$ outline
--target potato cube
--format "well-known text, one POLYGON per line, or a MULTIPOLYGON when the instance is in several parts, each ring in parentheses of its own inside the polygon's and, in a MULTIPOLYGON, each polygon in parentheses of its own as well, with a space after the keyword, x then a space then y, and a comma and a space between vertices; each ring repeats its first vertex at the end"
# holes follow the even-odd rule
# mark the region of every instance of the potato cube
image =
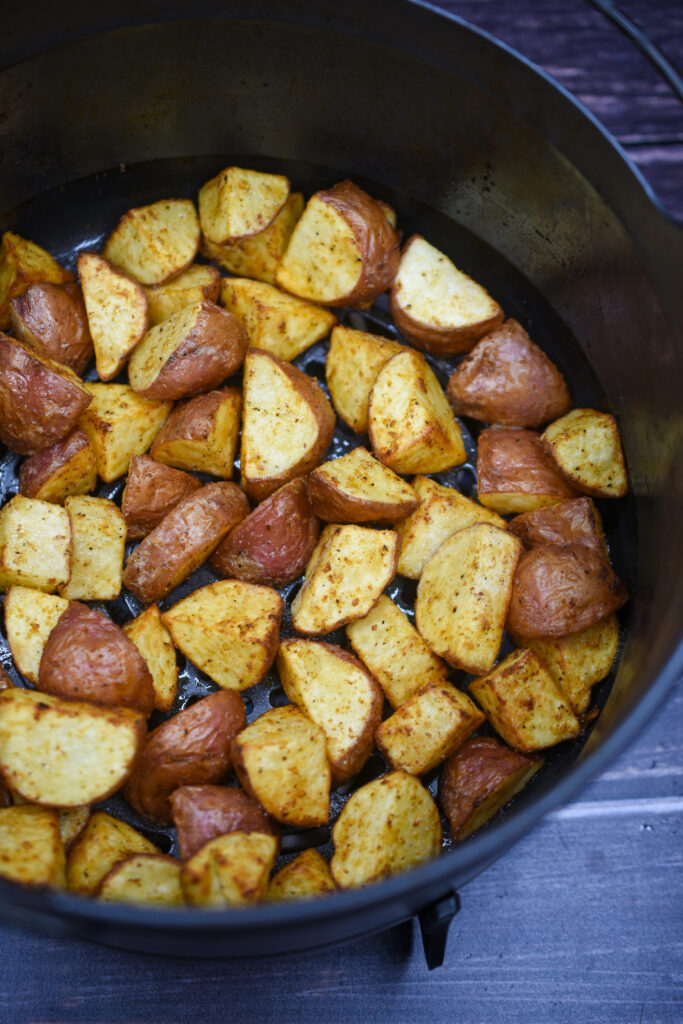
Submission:
POLYGON ((355 652, 379 683, 392 707, 398 708, 423 686, 431 683, 438 684, 445 682, 448 674, 448 666, 434 654, 403 612, 386 595, 382 595, 373 609, 363 618, 350 623, 346 627, 347 635, 355 652))
POLYGON ((87 494, 94 490, 97 482, 97 468, 94 452, 86 435, 80 428, 76 428, 62 440, 50 447, 27 458, 21 466, 19 477, 19 491, 26 497, 62 504, 68 495, 87 494))
POLYGON ((145 453, 153 442, 171 410, 171 403, 149 399, 135 393, 128 385, 93 383, 84 385, 92 397, 92 403, 81 416, 80 425, 88 437, 95 453, 98 475, 106 482, 111 482, 127 472, 133 455, 145 453))
POLYGON ((258 234, 271 224, 284 205, 290 193, 290 182, 285 176, 231 166, 224 169, 200 188, 198 203, 201 228, 204 237, 214 244, 221 245, 258 234))
POLYGON ((94 894, 99 885, 114 865, 133 854, 159 854, 158 848, 149 840, 128 824, 102 811, 95 811, 90 819, 81 837, 68 853, 66 870, 67 888, 72 891, 84 895, 94 894))
POLYGON ((108 902, 121 902, 142 905, 152 905, 173 906, 184 905, 185 901, 180 881, 181 862, 173 857, 149 853, 141 853, 128 856, 115 864, 100 882, 95 895, 101 900, 108 902))
POLYGON ((324 731, 292 704, 265 712, 232 740, 231 751, 234 768, 244 789, 276 820, 287 824, 311 827, 327 824, 329 814, 330 767, 326 754, 326 737, 324 731))
POLYGON ((46 885, 63 887, 65 883, 65 857, 64 848, 60 834, 58 814, 54 809, 27 804, 0 809, 0 876, 25 885, 38 886, 46 885))
POLYGON ((127 211, 123 216, 107 241, 104 252, 105 257, 145 286, 159 285, 180 273, 192 263, 198 250, 200 239, 200 230, 198 217, 193 201, 185 199, 167 199, 127 211))
POLYGON ((291 193, 279 212, 267 227, 258 233, 224 244, 215 244, 203 236, 201 248, 203 255, 223 269, 236 276, 252 278, 275 285, 277 271, 293 231, 305 207, 302 193, 291 193))
POLYGON ((278 842, 274 836, 258 832, 231 832, 209 841, 181 867, 181 883, 186 901, 189 905, 216 907, 246 905, 262 901, 266 894, 269 876, 277 856, 278 842))
POLYGON ((40 662, 45 644, 52 630, 61 616, 68 606, 68 601, 64 598, 21 586, 11 586, 7 591, 4 600, 5 628, 11 653, 17 668, 28 681, 34 684, 38 683, 40 662))
POLYGON ((97 371, 101 380, 107 381, 117 376, 129 355, 145 334, 148 324, 148 303, 143 289, 140 284, 96 253, 82 251, 78 258, 78 270, 87 314, 89 330, 94 346, 97 371))
POLYGON ((393 768, 401 769, 415 775, 421 775, 429 772, 454 752, 485 720, 485 716, 467 696, 447 682, 425 685, 377 728, 376 741, 379 748, 385 755, 393 768))
POLYGON ((368 429, 368 405, 371 392, 381 368, 395 355, 404 350, 404 346, 392 340, 365 332, 351 329, 340 325, 333 328, 329 351, 326 362, 326 380, 335 410, 342 419, 358 434, 366 434, 368 429))
POLYGON ((193 264, 178 275, 162 284, 145 288, 149 308, 148 313, 150 327, 160 323, 182 309, 205 299, 217 303, 220 291, 220 275, 215 267, 203 264, 193 264))
POLYGON ((61 284, 74 280, 74 274, 60 266, 48 252, 35 243, 7 230, 2 236, 2 245, 0 249, 0 330, 6 330, 10 325, 9 303, 13 297, 23 294, 31 284, 38 282, 61 284))
POLYGON ((468 688, 482 707, 496 732, 514 749, 525 752, 543 749, 576 736, 580 731, 580 724, 564 697, 560 688, 544 663, 533 650, 515 650, 498 664, 493 672, 472 681, 468 688))
POLYGON ((73 540, 72 571, 70 581, 60 589, 60 594, 70 600, 112 600, 120 594, 126 533, 126 522, 118 507, 111 501, 101 498, 85 496, 73 496, 66 499, 65 508, 70 518, 73 540))
POLYGON ((481 504, 503 515, 525 513, 576 497, 577 492, 563 477, 546 451, 540 435, 531 430, 493 426, 484 430, 479 434, 477 460, 478 496, 481 504))
POLYGON ((194 397, 176 406, 165 423, 152 446, 150 453, 157 461, 182 470, 205 472, 224 479, 230 479, 233 475, 234 463, 241 421, 242 397, 239 388, 225 388, 194 397))
POLYGON ((626 495, 628 486, 619 430, 614 416, 591 409, 574 409, 548 426, 542 436, 547 448, 565 478, 580 491, 599 497, 622 497, 626 495))
POLYGON ((441 847, 442 831, 439 812, 429 792, 414 776, 399 770, 388 773, 355 791, 345 805, 333 829, 334 853, 331 863, 332 876, 339 888, 356 888, 402 872, 438 856, 441 847))
POLYGON ((57 505, 16 495, 0 510, 0 588, 4 589, 15 584, 50 593, 67 584, 71 576, 72 554, 72 531, 69 516, 66 510, 57 505))
POLYGON ((503 529, 508 528, 505 520, 490 510, 466 497, 451 487, 446 487, 427 477, 418 475, 411 484, 421 501, 420 506, 396 527, 401 539, 401 548, 398 565, 398 573, 412 579, 419 579, 426 562, 434 555, 443 542, 459 530, 476 523, 485 522, 503 529))
POLYGON ((417 507, 418 499, 412 488, 391 470, 378 461, 364 448, 358 447, 342 457, 327 462, 313 470, 308 479, 308 493, 314 512, 325 520, 333 522, 373 522, 392 523, 403 519, 417 507))
POLYGON ((267 892, 267 901, 279 901, 311 898, 335 891, 336 887, 328 863, 316 849, 310 848, 305 850, 279 870, 270 881, 267 892))
POLYGON ((137 617, 123 626, 124 632, 135 645, 148 667, 152 678, 154 693, 154 707, 161 711, 170 711, 174 703, 177 691, 178 673, 175 650, 171 637, 164 625, 157 605, 150 605, 137 617))

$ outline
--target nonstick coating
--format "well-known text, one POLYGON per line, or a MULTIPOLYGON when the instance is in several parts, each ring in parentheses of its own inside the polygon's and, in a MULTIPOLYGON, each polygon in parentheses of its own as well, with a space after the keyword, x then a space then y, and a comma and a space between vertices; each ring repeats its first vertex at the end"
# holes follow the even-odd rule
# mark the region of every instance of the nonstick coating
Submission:
MULTIPOLYGON (((64 893, 26 893, 6 883, 0 886, 6 918, 140 950, 192 955, 254 956, 305 949, 386 927, 418 911, 477 873, 617 752, 651 713, 680 667, 681 583, 667 568, 681 563, 683 540, 676 502, 680 500, 680 332, 680 299, 670 264, 681 250, 680 234, 655 208, 634 173, 591 120, 540 75, 477 32, 408 3, 339 4, 254 4, 215 16, 206 3, 195 5, 193 20, 172 20, 152 25, 153 3, 135 8, 140 24, 70 42, 0 71, 4 163, 0 178, 6 213, 0 225, 35 238, 60 257, 95 246, 128 206, 173 194, 193 196, 200 183, 229 161, 286 172, 307 193, 348 175, 397 207, 404 231, 419 230, 482 281, 530 331, 567 375, 575 403, 613 409, 620 419, 634 495, 620 510, 607 508, 612 555, 633 596, 625 616, 629 633, 611 695, 585 746, 566 744, 552 752, 543 773, 496 823, 434 864, 369 889, 299 906, 266 906, 231 912, 151 911, 86 903, 64 893)), ((366 319, 370 329, 389 334, 389 320, 381 303, 366 319)), ((323 345, 300 361, 311 373, 321 373, 323 345)), ((0 480, 4 497, 17 487, 10 458, 0 480)), ((597 688, 598 703, 606 700, 610 681, 597 688)), ((78 32, 78 4, 73 4, 72 28, 78 32)))

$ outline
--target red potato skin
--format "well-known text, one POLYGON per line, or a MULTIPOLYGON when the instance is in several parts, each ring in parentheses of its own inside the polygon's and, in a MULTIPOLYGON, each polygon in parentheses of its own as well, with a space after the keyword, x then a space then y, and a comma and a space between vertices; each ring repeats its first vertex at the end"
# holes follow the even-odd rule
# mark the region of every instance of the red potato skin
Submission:
POLYGON ((519 559, 514 579, 506 626, 513 636, 526 640, 567 636, 584 630, 607 617, 620 608, 627 601, 627 593, 622 583, 601 554, 583 545, 566 544, 562 545, 542 545, 523 552, 519 559))
POLYGON ((397 273, 400 259, 398 237, 380 205, 350 180, 346 180, 316 194, 317 198, 333 207, 349 224, 355 237, 359 250, 363 255, 363 269, 359 280, 351 292, 327 305, 346 306, 370 303, 390 287, 397 273))
POLYGON ((26 459, 21 467, 19 475, 19 493, 27 497, 35 497, 53 474, 57 472, 79 452, 90 445, 87 435, 79 428, 75 428, 67 437, 52 446, 26 459))
POLYGON ((522 493, 556 495, 558 500, 574 498, 578 493, 563 478, 547 453, 540 435, 531 430, 495 426, 482 430, 478 440, 477 469, 479 494, 494 493, 522 493))
POLYGON ((217 387, 241 367, 248 345, 248 339, 244 326, 234 315, 211 301, 202 300, 201 311, 193 329, 188 333, 163 366, 155 380, 139 393, 146 397, 163 400, 177 400, 194 396, 217 387))
POLYGON ((121 510, 127 525, 127 536, 129 540, 142 538, 148 535, 179 502, 200 488, 202 484, 196 478, 182 471, 157 462, 148 455, 135 455, 131 460, 130 468, 122 499, 121 510))
POLYGON ((601 555, 605 556, 605 545, 604 536, 596 518, 593 503, 587 496, 562 502, 552 506, 518 515, 509 522, 509 530, 520 538, 526 549, 545 544, 578 544, 591 548, 601 555))
POLYGON ((538 427, 565 414, 571 407, 569 391, 561 373, 540 348, 532 342, 527 333, 515 319, 508 319, 501 326, 485 335, 459 365, 448 381, 447 396, 455 414, 467 416, 490 423, 513 427, 538 427))
POLYGON ((99 704, 128 707, 140 711, 147 717, 151 712, 154 702, 152 678, 147 665, 133 643, 120 628, 105 615, 79 602, 71 602, 48 637, 40 663, 38 689, 44 692, 69 699, 92 701, 99 704))
POLYGON ((77 420, 93 399, 81 386, 60 372, 59 365, 39 355, 28 345, 0 332, 0 439, 12 450, 21 454, 33 454, 48 448, 64 438, 76 426, 77 420))
POLYGON ((161 429, 149 451, 153 458, 156 451, 161 451, 165 444, 179 439, 203 441, 209 437, 215 426, 216 413, 228 394, 239 390, 235 388, 225 388, 197 396, 175 407, 161 429))
POLYGON ((320 521, 310 508, 305 479, 299 478, 287 483, 264 501, 227 535, 217 548, 210 560, 211 567, 224 577, 239 579, 246 582, 271 586, 278 588, 295 579, 302 574, 315 547, 320 533, 320 521))
POLYGON ((191 785, 176 789, 170 798, 173 820, 177 830, 181 859, 189 859, 206 843, 217 837, 234 831, 247 832, 259 832, 279 837, 280 831, 277 825, 255 801, 239 788, 213 785, 191 785))
POLYGON ((249 513, 249 505, 246 497, 237 485, 225 481, 204 486, 179 502, 130 555, 122 576, 122 583, 145 604, 160 602, 167 594, 210 556, 226 534, 249 513))
POLYGON ((199 700, 153 730, 149 735, 123 791, 124 797, 140 815, 165 824, 173 823, 170 795, 178 788, 188 786, 202 786, 219 782, 231 768, 230 745, 232 740, 246 725, 246 711, 239 694, 234 691, 219 691, 199 700))
POLYGON ((41 354, 66 365, 81 376, 93 356, 93 343, 90 334, 85 306, 80 288, 76 283, 63 284, 39 283, 30 286, 22 295, 12 299, 10 303, 10 319, 15 336, 33 347, 41 354))

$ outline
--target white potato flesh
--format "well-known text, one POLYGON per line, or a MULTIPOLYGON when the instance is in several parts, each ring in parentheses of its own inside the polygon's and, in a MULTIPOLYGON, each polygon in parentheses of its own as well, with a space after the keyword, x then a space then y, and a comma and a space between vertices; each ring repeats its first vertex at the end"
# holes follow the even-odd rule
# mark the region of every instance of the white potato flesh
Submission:
POLYGON ((144 454, 148 450, 171 411, 172 403, 149 399, 137 394, 130 386, 123 384, 86 383, 85 387, 94 399, 79 420, 79 425, 88 437, 96 457, 98 474, 104 482, 111 482, 127 472, 133 455, 144 454))
POLYGON ((129 361, 129 382, 136 392, 142 392, 155 381, 173 354, 192 330, 196 328, 196 324, 203 316, 203 300, 179 311, 147 331, 137 346, 129 361))
POLYGON ((619 431, 615 418, 609 414, 590 409, 575 409, 546 428, 542 436, 564 476, 582 491, 600 497, 622 497, 627 493, 628 485, 619 431))
POLYGON ((205 264, 193 264, 175 277, 160 285, 145 288, 149 308, 148 313, 150 326, 156 325, 182 309, 206 299, 213 302, 217 301, 220 288, 220 274, 216 268, 205 264))
POLYGON ((268 886, 267 897, 268 901, 277 901, 315 897, 334 891, 336 886, 332 877, 329 864, 314 847, 305 850, 279 870, 272 878, 268 886))
POLYGON ((380 371, 390 358, 403 350, 404 346, 385 338, 339 325, 333 329, 326 364, 326 379, 334 407, 339 416, 357 433, 364 434, 368 429, 368 405, 370 394, 380 371))
POLYGON ((4 602, 5 626, 11 653, 17 668, 28 681, 34 684, 38 683, 39 669, 44 647, 51 632, 70 603, 62 597, 46 594, 31 588, 13 586, 8 589, 4 602))
POLYGON ((350 225, 336 209, 316 196, 312 196, 291 236, 276 276, 277 284, 286 290, 300 297, 324 304, 334 302, 352 292, 360 279, 363 269, 362 254, 359 249, 355 235, 350 225))
POLYGON ((154 705, 157 710, 171 711, 177 692, 178 674, 175 650, 170 634, 163 624, 158 606, 154 604, 145 609, 141 614, 123 626, 123 630, 136 647, 147 665, 152 677, 154 693, 154 705))
POLYGON ((58 813, 53 809, 27 804, 0 809, 0 876, 25 885, 40 886, 46 885, 63 887, 65 883, 65 855, 60 833, 58 813))
POLYGON ((186 199, 168 199, 130 210, 124 215, 107 242, 104 251, 105 257, 124 270, 143 285, 150 286, 162 283, 185 269, 193 260, 199 247, 200 235, 199 221, 193 202, 186 199))
POLYGON ((238 906, 260 902, 266 894, 269 876, 277 856, 277 839, 272 835, 256 832, 244 833, 235 831, 218 837, 207 843, 181 867, 181 883, 187 903, 194 906, 213 907, 238 906))
POLYGON ((206 239, 215 244, 221 244, 258 234, 269 226, 285 204, 290 192, 290 181, 284 176, 236 167, 228 167, 202 186, 199 193, 198 205, 201 228, 206 239))
POLYGON ((121 902, 142 905, 178 906, 186 903, 180 881, 181 862, 174 858, 158 854, 147 854, 143 853, 127 857, 113 867, 103 879, 97 891, 97 898, 109 902, 121 902))
POLYGON ((0 589, 15 585, 24 586, 49 593, 68 583, 71 575, 72 557, 72 536, 69 516, 65 509, 54 504, 16 494, 3 508, 0 514, 0 589))
POLYGON ((230 273, 242 277, 248 277, 274 285, 276 281, 276 273, 292 232, 304 209, 304 201, 302 193, 292 193, 272 222, 262 231, 231 243, 217 244, 204 237, 202 244, 202 252, 208 258, 230 273))
POLYGON ((67 858, 66 876, 68 889, 83 895, 93 894, 102 880, 115 865, 131 855, 140 854, 156 855, 160 852, 153 843, 131 826, 119 819, 102 811, 95 811, 78 840, 72 847, 67 858))
MULTIPOLYGON (((365 448, 359 447, 340 458, 324 463, 314 471, 317 476, 343 495, 355 500, 365 501, 393 506, 414 503, 415 493, 412 487, 376 459, 365 448)), ((377 518, 381 518, 379 511, 377 518)))
POLYGON ((73 541, 72 570, 70 581, 60 589, 61 596, 71 600, 112 600, 120 594, 126 534, 126 522, 118 507, 111 500, 87 496, 73 496, 66 499, 65 507, 70 517, 73 541))
POLYGON ((118 374, 130 353, 144 335, 148 324, 148 303, 143 289, 139 283, 109 263, 107 259, 94 253, 81 253, 78 258, 78 271, 88 319, 88 324, 94 347, 97 371, 101 380, 110 380, 118 374))

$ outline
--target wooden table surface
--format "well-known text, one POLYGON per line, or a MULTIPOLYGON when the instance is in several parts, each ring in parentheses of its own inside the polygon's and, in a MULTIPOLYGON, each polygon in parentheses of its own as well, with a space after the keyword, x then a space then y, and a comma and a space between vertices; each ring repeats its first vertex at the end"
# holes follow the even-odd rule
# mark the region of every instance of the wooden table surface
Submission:
MULTIPOLYGON (((126 954, 75 941, 53 939, 0 926, 0 1023, 5 1024, 137 1024, 196 1021, 202 1024, 293 1022, 461 1022, 465 1024, 681 1024, 683 1015, 683 681, 679 683, 638 741, 573 803, 550 815, 526 838, 461 892, 462 910, 452 925, 444 967, 427 972, 418 931, 412 923, 343 948, 276 961, 243 965, 163 959, 126 954)), ((582 100, 618 139, 671 211, 683 220, 683 107, 657 71, 613 23, 586 0, 461 0, 443 0, 439 5, 489 31, 536 62, 582 100)), ((680 0, 623 0, 622 7, 683 72, 683 5, 680 0)))

